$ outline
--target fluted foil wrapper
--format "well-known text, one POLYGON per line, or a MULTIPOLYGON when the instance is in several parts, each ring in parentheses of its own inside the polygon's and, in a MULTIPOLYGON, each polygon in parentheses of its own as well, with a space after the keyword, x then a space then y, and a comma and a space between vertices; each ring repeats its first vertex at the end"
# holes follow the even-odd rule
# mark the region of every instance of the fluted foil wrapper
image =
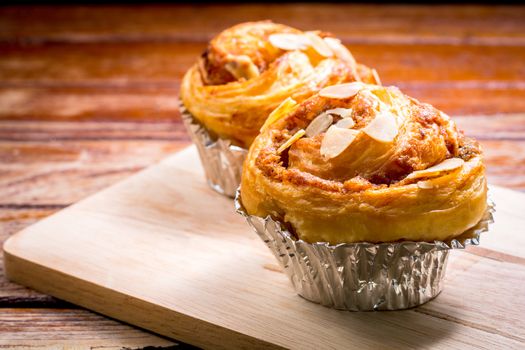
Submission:
POLYGON ((457 238, 447 242, 439 241, 432 242, 360 243, 331 245, 321 242, 312 244, 297 239, 279 222, 269 217, 263 218, 246 214, 240 200, 238 191, 234 202, 237 212, 246 218, 248 222, 273 253, 286 273, 298 294, 308 300, 332 308, 352 311, 397 310, 418 306, 436 297, 442 290, 450 249, 464 248, 468 245, 478 245, 480 233, 487 231, 489 223, 493 223, 494 204, 490 202, 487 211, 478 224, 457 238))
POLYGON ((183 122, 193 142, 197 147, 200 159, 204 169, 207 181, 211 188, 219 193, 233 198, 240 184, 243 162, 247 154, 247 150, 231 144, 229 140, 222 139, 212 136, 204 126, 198 122, 180 101, 180 110, 183 122))

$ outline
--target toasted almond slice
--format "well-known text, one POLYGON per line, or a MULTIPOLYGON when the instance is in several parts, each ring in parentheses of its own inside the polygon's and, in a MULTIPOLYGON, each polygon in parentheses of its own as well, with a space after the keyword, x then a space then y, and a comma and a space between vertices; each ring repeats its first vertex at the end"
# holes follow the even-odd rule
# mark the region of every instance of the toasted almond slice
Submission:
POLYGON ((335 55, 337 57, 343 60, 349 62, 354 63, 356 62, 353 56, 349 50, 343 45, 339 39, 328 37, 324 38, 324 40, 335 55))
POLYGON ((336 157, 346 150, 355 139, 359 132, 358 130, 339 128, 334 125, 329 128, 324 137, 321 143, 320 154, 326 159, 330 159, 336 157))
POLYGON ((417 183, 417 187, 421 189, 430 189, 434 188, 434 186, 432 182, 428 180, 424 181, 418 181, 417 183))
POLYGON ((354 120, 351 118, 346 118, 339 120, 335 125, 336 127, 348 129, 352 128, 355 124, 354 120))
POLYGON ((375 140, 383 143, 387 143, 392 142, 398 133, 398 129, 396 121, 394 116, 386 112, 380 112, 367 126, 362 129, 362 131, 375 140))
POLYGON ((372 74, 376 85, 382 85, 380 78, 376 70, 377 69, 372 69, 372 74))
POLYGON ((351 82, 353 83, 348 83, 330 86, 326 87, 319 92, 319 95, 323 97, 333 98, 340 99, 344 99, 352 97, 356 95, 360 90, 364 88, 364 84, 360 82, 351 82))
POLYGON ((305 36, 310 40, 311 45, 321 56, 326 57, 332 57, 335 55, 334 54, 327 43, 323 40, 320 36, 313 32, 305 32, 305 36))
POLYGON ((292 145, 298 140, 305 135, 305 130, 301 129, 300 129, 290 138, 283 144, 278 148, 277 153, 279 154, 281 153, 292 145))
POLYGON ((411 173, 407 178, 412 179, 427 177, 434 177, 447 172, 461 168, 464 164, 464 160, 460 158, 449 158, 438 164, 426 169, 417 171, 411 173))
POLYGON ((277 108, 272 111, 261 128, 260 130, 261 132, 265 130, 271 125, 275 122, 280 119, 293 109, 297 104, 297 102, 290 97, 289 97, 283 101, 277 108))
POLYGON ((324 132, 332 125, 333 121, 333 117, 325 112, 323 113, 322 113, 312 120, 308 126, 305 131, 307 137, 312 137, 320 134, 324 132))
POLYGON ((324 112, 328 114, 333 114, 338 115, 342 118, 348 118, 350 117, 352 113, 352 109, 350 108, 334 108, 336 109, 331 109, 324 112))
POLYGON ((285 33, 277 33, 269 36, 269 40, 272 45, 277 48, 285 50, 303 50, 308 47, 310 42, 308 38, 303 35, 299 34, 285 33))

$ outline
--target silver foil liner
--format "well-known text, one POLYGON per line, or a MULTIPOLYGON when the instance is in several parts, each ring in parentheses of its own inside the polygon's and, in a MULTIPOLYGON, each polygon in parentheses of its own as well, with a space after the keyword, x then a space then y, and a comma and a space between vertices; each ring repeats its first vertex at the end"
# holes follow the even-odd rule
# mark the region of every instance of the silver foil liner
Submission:
POLYGON ((342 244, 332 245, 322 242, 312 244, 297 239, 279 222, 269 217, 263 218, 246 214, 237 192, 235 206, 238 213, 245 217, 248 222, 273 253, 290 280, 298 294, 308 300, 332 308, 352 311, 397 310, 418 306, 434 298, 442 291, 449 251, 453 249, 464 248, 468 245, 478 245, 480 233, 487 231, 489 223, 493 222, 494 205, 490 201, 487 211, 479 223, 457 238, 447 242, 440 241, 428 242, 365 243, 342 244))
POLYGON ((243 162, 247 154, 247 150, 231 144, 229 140, 222 139, 212 136, 205 127, 196 120, 180 101, 180 111, 183 122, 193 142, 197 147, 201 162, 205 171, 206 178, 208 183, 212 189, 219 193, 233 198, 240 183, 243 162))

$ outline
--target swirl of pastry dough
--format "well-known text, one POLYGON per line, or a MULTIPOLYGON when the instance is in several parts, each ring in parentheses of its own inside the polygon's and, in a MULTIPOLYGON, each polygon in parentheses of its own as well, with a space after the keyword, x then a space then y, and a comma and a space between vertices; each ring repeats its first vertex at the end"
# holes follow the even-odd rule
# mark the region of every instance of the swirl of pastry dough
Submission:
POLYGON ((350 52, 335 38, 326 33, 316 32, 305 32, 283 25, 265 21, 244 23, 232 27, 224 31, 212 40, 200 59, 186 74, 182 82, 181 97, 185 107, 209 130, 218 137, 231 140, 233 144, 248 148, 266 119, 269 113, 288 97, 292 96, 295 101, 301 101, 315 93, 325 86, 344 82, 359 81, 379 83, 377 73, 373 70, 356 63, 350 52))
POLYGON ((269 215, 287 224, 298 237, 307 242, 328 242, 333 244, 359 242, 431 241, 455 238, 480 221, 486 209, 487 189, 481 150, 478 144, 458 131, 455 124, 447 115, 431 106, 404 95, 396 87, 385 87, 354 82, 328 87, 301 103, 285 110, 256 138, 249 151, 243 170, 241 188, 241 201, 248 214, 263 217, 269 215))

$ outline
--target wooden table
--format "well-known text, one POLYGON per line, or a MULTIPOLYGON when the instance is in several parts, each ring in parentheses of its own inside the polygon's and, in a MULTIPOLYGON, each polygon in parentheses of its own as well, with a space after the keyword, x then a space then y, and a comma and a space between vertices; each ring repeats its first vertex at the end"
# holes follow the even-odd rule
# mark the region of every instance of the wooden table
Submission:
MULTIPOLYGON (((177 96, 182 75, 204 48, 208 40, 222 29, 238 22, 267 18, 304 29, 321 29, 333 32, 348 45, 358 60, 378 70, 385 84, 395 84, 408 94, 430 103, 454 116, 460 127, 482 142, 490 183, 525 191, 525 20, 525 7, 450 7, 307 5, 292 4, 284 6, 270 5, 231 6, 63 7, 3 7, 0 13, 0 240, 52 213, 153 163, 189 144, 177 111, 177 96)), ((171 347, 173 342, 8 282, 5 278, 0 264, 0 344, 12 349, 29 341, 35 348, 68 347, 140 348, 148 346, 171 347)))

